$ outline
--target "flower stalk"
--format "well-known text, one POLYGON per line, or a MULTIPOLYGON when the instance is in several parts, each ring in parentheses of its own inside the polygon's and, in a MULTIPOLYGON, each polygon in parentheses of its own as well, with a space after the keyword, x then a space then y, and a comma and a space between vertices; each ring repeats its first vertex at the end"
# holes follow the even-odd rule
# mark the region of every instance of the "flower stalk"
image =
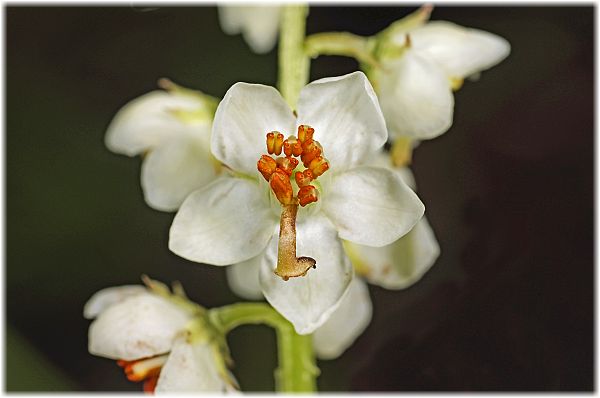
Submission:
POLYGON ((263 303, 237 303, 232 305, 211 309, 208 313, 212 323, 224 334, 241 325, 254 324, 264 324, 276 329, 278 348, 278 357, 279 367, 274 371, 277 391, 282 392, 297 392, 308 393, 316 391, 316 377, 319 373, 315 360, 311 335, 300 335, 295 332, 293 325, 283 318, 280 314, 267 304, 263 303))
POLYGON ((307 83, 309 79, 310 60, 304 49, 306 18, 308 11, 308 5, 290 5, 283 6, 280 31, 279 58, 279 78, 278 85, 283 97, 294 110, 296 108, 296 104, 300 91, 307 83))
MULTIPOLYGON (((264 323, 276 329, 278 345, 279 368, 275 371, 276 389, 281 392, 316 392, 316 377, 319 371, 316 365, 312 339, 310 335, 300 335, 296 333, 293 326, 271 307, 265 304, 243 303, 221 308, 218 313, 220 320, 224 326, 225 330, 247 323, 264 323)), ((305 52, 304 45, 308 8, 307 4, 297 5, 290 5, 283 6, 280 31, 279 58, 279 78, 278 82, 279 90, 292 109, 296 109, 296 105, 300 91, 309 82, 310 58, 305 52)), ((293 231, 289 231, 288 236, 293 236, 294 249, 293 253, 295 258, 295 214, 297 210, 297 205, 290 207, 282 206, 282 228, 284 228, 284 213, 293 212, 293 231)), ((293 258, 294 262, 304 259, 293 258)))
POLYGON ((358 62, 374 67, 379 66, 378 62, 374 57, 372 53, 372 41, 365 37, 360 36, 347 32, 324 32, 311 35, 306 38, 305 45, 306 52, 311 58, 315 58, 321 55, 332 55, 345 56, 355 58, 358 62))

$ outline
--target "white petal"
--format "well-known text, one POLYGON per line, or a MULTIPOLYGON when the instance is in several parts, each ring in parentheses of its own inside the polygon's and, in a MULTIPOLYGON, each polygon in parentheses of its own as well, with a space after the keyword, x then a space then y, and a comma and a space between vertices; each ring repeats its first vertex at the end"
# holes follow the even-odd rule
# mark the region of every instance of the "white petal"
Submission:
POLYGON ((413 51, 408 50, 400 58, 384 65, 378 76, 378 91, 380 103, 391 135, 411 137, 417 139, 430 139, 440 135, 449 129, 452 123, 454 102, 449 81, 443 70, 433 62, 421 57, 413 51))
POLYGON ((281 6, 275 6, 258 5, 250 6, 231 6, 223 5, 219 7, 219 18, 222 29, 228 34, 236 34, 241 32, 247 42, 254 52, 259 53, 265 53, 270 51, 274 46, 277 38, 279 27, 281 6))
POLYGON ((340 238, 353 242, 373 246, 384 246, 396 240, 411 230, 424 213, 424 205, 417 196, 402 180, 398 174, 387 169, 362 166, 348 171, 333 178, 323 194, 322 206, 325 213, 337 228, 340 238))
POLYGON ((393 169, 392 157, 390 152, 384 150, 380 150, 373 154, 370 159, 368 163, 369 166, 382 168, 393 169))
POLYGON ((300 334, 309 334, 322 325, 339 305, 353 276, 353 270, 333 227, 328 220, 321 216, 311 216, 305 221, 297 225, 297 255, 311 257, 316 260, 316 269, 310 269, 305 277, 292 278, 285 282, 278 276, 274 274, 277 262, 277 255, 278 235, 275 235, 268 247, 260 271, 260 282, 267 301, 279 312, 294 325, 296 331, 300 334))
POLYGON ((211 150, 216 158, 234 170, 254 176, 259 176, 257 169, 257 163, 261 155, 266 153, 266 133, 273 131, 278 131, 285 135, 295 134, 294 127, 295 118, 291 110, 278 91, 272 87, 256 84, 236 83, 227 92, 217 108, 213 125, 211 146, 211 150))
POLYGON ((259 281, 259 275, 260 265, 265 254, 263 252, 257 256, 243 262, 232 265, 226 268, 227 281, 232 291, 242 298, 249 300, 259 300, 263 298, 262 290, 259 281))
POLYGON ((391 153, 382 150, 377 152, 369 162, 369 166, 388 169, 398 174, 401 179, 405 183, 414 191, 416 191, 416 182, 413 173, 409 167, 394 167, 392 163, 392 158, 391 153))
POLYGON ((84 317, 87 319, 92 319, 97 317, 102 312, 112 305, 122 301, 127 298, 143 293, 147 292, 146 287, 139 285, 125 285, 123 286, 111 287, 103 289, 95 293, 86 303, 84 307, 84 317))
POLYGON ((204 188, 190 194, 180 208, 170 228, 169 249, 180 256, 195 262, 217 265, 228 265, 244 261, 256 256, 265 248, 272 235, 275 226, 277 222, 268 204, 268 193, 259 189, 258 181, 247 179, 224 176, 214 181, 204 188))
POLYGON ((334 359, 341 355, 345 350, 351 346, 354 342, 363 332, 370 323, 372 316, 372 305, 367 285, 358 277, 354 277, 350 285, 348 292, 337 309, 333 313, 327 322, 326 322, 314 332, 313 338, 315 350, 317 355, 320 359, 334 359))
POLYGON ((394 168, 391 170, 395 172, 399 175, 403 182, 404 182, 414 191, 416 191, 416 181, 412 172, 409 167, 404 167, 400 168, 394 168))
POLYGON ((410 232, 392 244, 378 248, 353 244, 349 242, 345 244, 349 255, 358 272, 370 282, 388 289, 404 289, 417 282, 435 262, 440 253, 439 245, 431 228, 426 218, 422 218, 410 232))
POLYGON ((165 353, 170 351, 175 335, 182 330, 190 318, 187 312, 165 299, 154 294, 148 293, 131 297, 106 309, 91 325, 89 331, 89 353, 113 359, 133 360, 165 353))
POLYGON ((211 131, 206 131, 205 140, 187 135, 176 137, 161 145, 147 155, 143 162, 141 179, 146 202, 155 209, 165 211, 175 211, 190 193, 206 185, 216 177, 215 163, 211 157, 208 137, 211 131))
POLYGON ((369 81, 362 72, 355 72, 343 76, 321 79, 311 83, 302 89, 298 103, 298 124, 307 124, 315 129, 314 138, 322 144, 324 155, 329 161, 331 170, 335 172, 346 169, 363 162, 367 156, 384 145, 388 136, 384 118, 374 91, 369 81))
POLYGON ((410 32, 411 42, 415 50, 419 52, 422 56, 432 60, 439 64, 450 78, 463 78, 492 67, 507 57, 510 52, 510 44, 503 38, 494 34, 480 30, 466 28, 447 21, 435 21, 427 24, 410 32))
POLYGON ((155 390, 157 394, 163 393, 184 392, 194 393, 203 392, 224 392, 226 388, 223 379, 220 377, 212 348, 207 343, 188 343, 185 336, 180 336, 175 342, 167 361, 161 371, 155 390))
POLYGON ((181 134, 192 134, 196 126, 184 123, 174 115, 173 110, 182 110, 195 111, 204 107, 203 102, 190 95, 173 94, 163 91, 153 91, 131 101, 121 108, 109 125, 105 138, 106 145, 112 152, 133 156, 155 147, 166 140, 181 134))

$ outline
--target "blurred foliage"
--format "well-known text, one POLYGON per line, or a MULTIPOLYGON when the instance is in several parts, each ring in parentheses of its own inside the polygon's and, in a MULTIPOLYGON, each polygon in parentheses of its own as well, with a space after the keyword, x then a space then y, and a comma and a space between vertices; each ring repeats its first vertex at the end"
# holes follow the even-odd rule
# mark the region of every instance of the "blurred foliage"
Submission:
POLYGON ((7 369, 6 382, 6 390, 11 391, 29 392, 36 391, 73 391, 75 388, 75 383, 59 370, 35 348, 21 336, 13 328, 9 326, 6 331, 6 357, 5 368, 7 369))

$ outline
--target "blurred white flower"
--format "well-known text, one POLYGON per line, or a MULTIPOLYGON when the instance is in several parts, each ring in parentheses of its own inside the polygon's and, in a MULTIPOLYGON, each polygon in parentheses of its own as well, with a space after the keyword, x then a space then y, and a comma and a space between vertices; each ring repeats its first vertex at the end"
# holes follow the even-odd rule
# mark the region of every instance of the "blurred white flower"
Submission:
POLYGON ((201 93, 179 87, 167 81, 167 85, 172 88, 167 91, 154 91, 133 100, 121 108, 109 125, 105 138, 106 146, 113 152, 130 156, 143 155, 143 161, 141 175, 141 183, 146 201, 152 208, 163 211, 175 211, 188 194, 212 181, 216 176, 220 167, 210 153, 210 134, 214 105, 201 93))
POLYGON ((460 88, 463 80, 495 65, 507 57, 510 51, 510 45, 506 40, 496 35, 480 30, 466 28, 447 21, 434 21, 426 23, 432 8, 424 7, 415 13, 395 23, 380 35, 379 60, 381 65, 372 69, 370 76, 373 80, 387 124, 391 138, 403 136, 415 139, 430 139, 438 136, 450 128, 453 118, 454 98, 451 90, 460 88))
POLYGON ((266 53, 273 49, 277 39, 280 21, 281 6, 273 6, 256 4, 251 6, 231 5, 219 5, 219 19, 221 27, 226 34, 233 35, 241 33, 252 50, 257 53, 266 53))
POLYGON ((233 390, 235 382, 228 373, 218 346, 211 339, 208 331, 198 326, 201 319, 192 303, 183 304, 164 295, 158 294, 141 286, 131 285, 104 289, 94 294, 86 304, 84 310, 84 316, 89 319, 96 318, 89 328, 89 353, 116 360, 119 366, 123 367, 128 379, 137 382, 144 381, 144 390, 150 392, 223 392, 233 390))
MULTIPOLYGON (((424 207, 414 192, 393 171, 371 166, 371 162, 388 138, 385 123, 375 95, 364 74, 357 72, 345 76, 322 79, 311 83, 301 90, 296 116, 276 90, 268 86, 237 83, 226 94, 216 112, 212 135, 212 153, 232 172, 190 195, 179 209, 170 231, 169 248, 177 254, 192 261, 217 265, 239 264, 234 267, 260 267, 259 281, 262 292, 271 305, 292 323, 299 334, 310 333, 323 324, 339 305, 352 279, 353 271, 339 238, 365 245, 383 246, 391 243, 409 231, 423 215, 424 207), (298 131, 298 137, 290 136, 284 141, 282 132, 298 131), (274 159, 266 153, 285 156, 274 159), (267 147, 265 151, 265 135, 268 131, 267 147), (316 270, 309 270, 316 260, 316 270), (296 249, 301 255, 310 257, 296 257, 296 249)), ((239 278, 237 282, 242 285, 256 282, 239 278)))

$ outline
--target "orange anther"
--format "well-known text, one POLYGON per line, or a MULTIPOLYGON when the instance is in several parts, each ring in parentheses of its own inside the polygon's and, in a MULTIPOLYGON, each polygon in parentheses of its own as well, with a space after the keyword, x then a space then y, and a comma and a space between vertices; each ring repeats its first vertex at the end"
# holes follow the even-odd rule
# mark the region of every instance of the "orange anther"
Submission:
POLYGON ((301 143, 297 140, 295 136, 289 136, 283 143, 283 149, 286 156, 299 156, 302 152, 302 148, 301 143))
POLYGON ((149 378, 158 377, 162 367, 165 363, 168 355, 161 355, 155 357, 147 358, 131 361, 118 360, 117 363, 119 366, 124 368, 124 372, 128 380, 136 382, 139 382, 149 378))
POLYGON ((282 151, 282 147, 284 138, 283 134, 276 131, 267 133, 266 138, 267 150, 269 154, 273 154, 280 155, 282 151))
POLYGON ((147 393, 154 393, 158 380, 159 376, 157 375, 155 376, 150 378, 143 382, 143 391, 147 393))
POLYGON ((308 167, 311 161, 322 154, 322 148, 319 142, 312 140, 306 140, 302 146, 303 150, 301 158, 305 167, 308 167))
POLYGON ((151 377, 157 376, 160 372, 162 365, 165 361, 158 357, 145 360, 134 361, 130 362, 124 367, 124 371, 128 380, 138 382, 151 377))
POLYGON ((312 139, 314 133, 314 129, 311 127, 307 125, 301 125, 299 126, 298 127, 298 140, 302 143, 303 143, 308 140, 312 139))
POLYGON ((274 149, 274 154, 279 155, 282 153, 282 148, 284 139, 284 135, 280 133, 274 132, 275 133, 276 133, 274 137, 274 144, 273 151, 274 149))
POLYGON ((311 170, 307 169, 303 172, 296 172, 295 175, 295 180, 299 187, 303 187, 310 184, 310 183, 314 178, 314 176, 311 170))
POLYGON ((294 169, 295 169, 299 162, 297 159, 290 157, 278 157, 275 162, 276 162, 277 167, 283 171, 290 177, 292 173, 294 169))
POLYGON ((267 155, 262 155, 260 159, 259 159, 257 163, 257 167, 260 172, 267 181, 269 181, 273 173, 277 167, 276 161, 267 155))
POLYGON ((303 207, 310 203, 316 202, 319 196, 319 192, 316 187, 311 185, 307 185, 300 188, 298 195, 299 204, 303 207))
POLYGON ((293 188, 290 181, 289 176, 281 169, 277 168, 271 177, 270 181, 270 185, 272 190, 276 196, 280 203, 285 205, 293 203, 293 188))
POLYGON ((275 137, 275 133, 273 132, 267 133, 266 140, 267 150, 269 154, 273 154, 274 153, 275 137))
POLYGON ((310 162, 309 168, 312 172, 313 173, 315 178, 317 178, 330 168, 329 167, 328 160, 321 156, 318 156, 310 162))

